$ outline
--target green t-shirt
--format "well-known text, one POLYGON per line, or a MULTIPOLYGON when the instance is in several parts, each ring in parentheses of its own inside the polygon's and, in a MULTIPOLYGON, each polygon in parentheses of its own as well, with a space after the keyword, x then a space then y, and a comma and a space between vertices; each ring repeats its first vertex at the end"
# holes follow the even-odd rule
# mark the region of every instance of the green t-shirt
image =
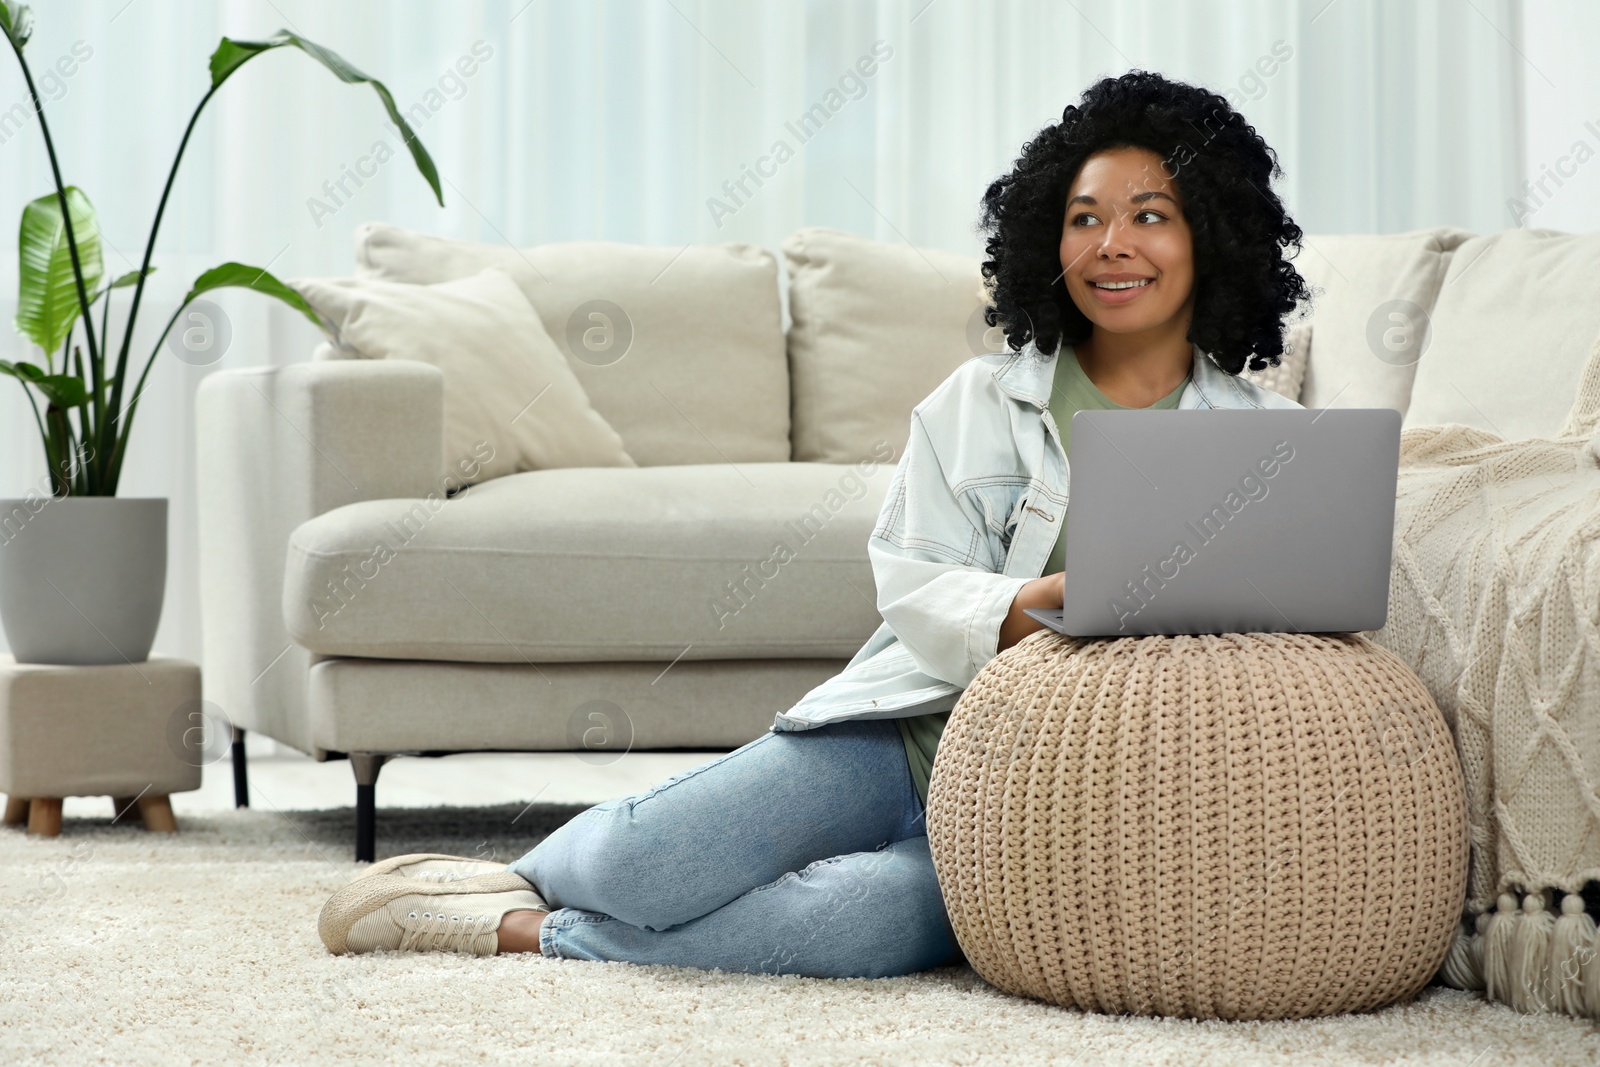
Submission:
MULTIPOLYGON (((1109 399, 1090 379, 1079 364, 1073 346, 1064 346, 1056 361, 1049 407, 1053 413, 1061 438, 1064 452, 1070 453, 1071 415, 1079 409, 1130 409, 1109 399)), ((919 796, 925 805, 933 762, 939 741, 949 717, 949 712, 896 718, 906 751, 910 773, 919 796)), ((1057 539, 1042 573, 1051 574, 1063 570, 1066 525, 1064 515, 1057 539)), ((1191 377, 1187 374, 1175 389, 1151 405, 1149 409, 1175 409, 1191 377)))

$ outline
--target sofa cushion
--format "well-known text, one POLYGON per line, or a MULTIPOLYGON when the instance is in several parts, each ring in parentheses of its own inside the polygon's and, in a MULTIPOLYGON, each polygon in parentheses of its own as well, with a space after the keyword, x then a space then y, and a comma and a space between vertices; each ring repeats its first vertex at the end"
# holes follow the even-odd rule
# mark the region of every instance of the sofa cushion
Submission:
POLYGON ((1278 365, 1259 371, 1244 370, 1241 377, 1298 402, 1309 357, 1312 327, 1309 319, 1293 321, 1284 335, 1284 348, 1278 365))
POLYGON ((487 267, 499 268, 516 281, 565 355, 593 405, 621 437, 627 451, 639 465, 777 461, 789 459, 789 383, 775 257, 760 246, 732 243, 672 248, 594 241, 544 244, 523 249, 440 238, 381 223, 365 223, 355 233, 356 276, 405 282, 436 283, 473 275, 487 267))
POLYGON ((300 524, 289 538, 282 609, 289 634, 305 648, 327 655, 506 663, 744 658, 851 657, 880 624, 866 546, 895 467, 877 456, 855 465, 781 463, 541 470, 514 474, 471 487, 447 500, 440 496, 358 502, 334 509, 300 524))
POLYGON ((878 440, 888 441, 897 460, 909 434, 911 410, 966 360, 998 348, 975 317, 984 305, 978 259, 952 253, 883 243, 832 229, 806 227, 782 241, 789 279, 790 328, 788 346, 793 395, 794 460, 851 464, 871 455, 878 440))
POLYGON ((1511 229, 1465 241, 1453 254, 1433 310, 1433 342, 1420 364, 1403 427, 1457 423, 1488 431, 1508 441, 1557 435, 1572 404, 1579 379, 1600 325, 1600 301, 1595 300, 1595 278, 1600 275, 1600 234, 1571 234, 1549 229, 1511 229))
POLYGON ((518 286, 503 272, 488 267, 478 274, 453 281, 422 285, 361 278, 294 279, 290 283, 323 318, 340 348, 361 359, 416 359, 439 367, 443 375, 444 450, 442 471, 458 480, 483 481, 520 471, 563 467, 636 466, 615 431, 597 412, 518 286))
MULTIPOLYGON (((1448 226, 1389 235, 1307 236, 1293 264, 1314 288, 1310 310, 1313 337, 1299 401, 1305 407, 1388 407, 1406 413, 1418 362, 1415 343, 1433 308, 1452 250, 1471 236, 1470 232, 1448 226)), ((1432 351, 1431 341, 1422 350, 1432 351)))

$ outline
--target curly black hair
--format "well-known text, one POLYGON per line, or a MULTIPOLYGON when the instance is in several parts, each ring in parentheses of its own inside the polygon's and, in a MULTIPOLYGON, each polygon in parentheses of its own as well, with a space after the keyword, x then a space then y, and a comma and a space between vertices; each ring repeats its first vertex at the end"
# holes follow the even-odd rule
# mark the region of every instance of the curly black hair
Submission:
POLYGON ((1270 188, 1270 178, 1282 175, 1275 153, 1223 96, 1140 69, 1089 86, 1078 104, 1066 106, 1060 123, 1047 126, 1025 145, 1012 171, 991 183, 983 196, 980 232, 990 232, 981 269, 993 301, 985 316, 989 326, 1003 325, 1009 347, 1019 352, 1031 339, 1041 356, 1055 353, 1061 343, 1078 344, 1090 338, 1094 326, 1069 295, 1059 256, 1067 192, 1085 161, 1095 152, 1126 147, 1149 149, 1163 158, 1166 175, 1180 188, 1193 241, 1196 304, 1187 337, 1232 375, 1277 365, 1284 350, 1284 317, 1312 295, 1306 282, 1282 251, 1292 246, 1297 254, 1303 234, 1270 188))

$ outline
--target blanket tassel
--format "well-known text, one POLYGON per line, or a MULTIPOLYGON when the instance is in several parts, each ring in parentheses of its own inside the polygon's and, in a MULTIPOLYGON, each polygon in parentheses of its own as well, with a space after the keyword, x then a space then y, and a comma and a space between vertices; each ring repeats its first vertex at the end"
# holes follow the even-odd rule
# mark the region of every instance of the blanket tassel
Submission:
POLYGON ((1549 1012, 1554 1009, 1549 971, 1551 939, 1556 920, 1545 907, 1543 892, 1538 890, 1526 893, 1523 899, 1523 913, 1512 934, 1508 972, 1512 1006, 1523 1012, 1549 1012))
POLYGON ((1600 927, 1587 912, 1582 894, 1552 889, 1562 897, 1559 918, 1548 909, 1543 891, 1524 894, 1520 909, 1513 891, 1499 894, 1496 910, 1476 915, 1471 933, 1462 923, 1438 971, 1438 980, 1452 988, 1483 991, 1488 999, 1501 1001, 1523 1012, 1555 1012, 1600 1019, 1600 927))
POLYGON ((1586 1003, 1585 972, 1595 972, 1591 962, 1596 953, 1596 922, 1585 912, 1585 903, 1580 893, 1566 892, 1562 898, 1561 917, 1555 922, 1550 945, 1550 971, 1556 1005, 1560 1011, 1576 1016, 1587 1015, 1600 1015, 1600 1004, 1586 1003))
POLYGON ((1440 968, 1440 977, 1445 984, 1454 988, 1468 990, 1482 990, 1484 986, 1481 959, 1481 935, 1488 918, 1486 913, 1476 917, 1477 938, 1463 920, 1440 968))
POLYGON ((1490 916, 1485 934, 1483 971, 1486 995, 1489 999, 1510 1002, 1510 948, 1516 922, 1520 917, 1514 895, 1502 892, 1498 897, 1496 912, 1490 916))

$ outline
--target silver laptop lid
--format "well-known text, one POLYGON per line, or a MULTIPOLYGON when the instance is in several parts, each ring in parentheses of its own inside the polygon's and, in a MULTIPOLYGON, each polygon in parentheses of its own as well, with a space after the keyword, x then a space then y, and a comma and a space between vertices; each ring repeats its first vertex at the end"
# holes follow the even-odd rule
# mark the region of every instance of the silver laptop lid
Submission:
POLYGON ((1383 627, 1387 614, 1401 415, 1391 408, 1079 410, 1072 421, 1062 633, 1081 636, 1246 632, 1352 632, 1383 627))

